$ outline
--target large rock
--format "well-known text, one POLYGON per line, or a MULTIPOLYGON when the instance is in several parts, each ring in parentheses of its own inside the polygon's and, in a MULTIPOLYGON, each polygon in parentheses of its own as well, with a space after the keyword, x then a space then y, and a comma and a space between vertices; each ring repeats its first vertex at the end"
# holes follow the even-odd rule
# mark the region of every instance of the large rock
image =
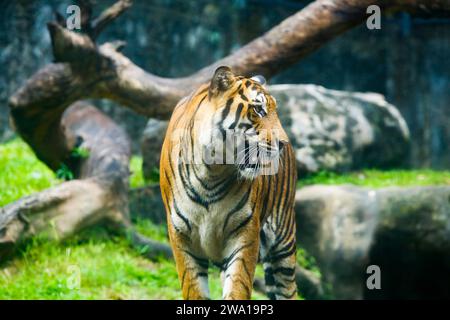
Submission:
POLYGON ((382 95, 373 93, 346 92, 327 89, 314 85, 275 85, 270 87, 270 91, 278 101, 280 118, 286 130, 295 149, 299 172, 316 172, 321 170, 342 171, 367 167, 388 167, 402 165, 405 159, 405 155, 408 151, 409 133, 406 123, 396 108, 387 102, 382 95))
POLYGON ((314 186, 298 190, 296 194, 297 240, 302 247, 306 249, 308 253, 314 256, 322 273, 325 282, 331 285, 330 296, 345 299, 363 298, 362 275, 363 267, 367 264, 369 247, 370 247, 377 220, 376 197, 374 192, 351 186, 314 186))
POLYGON ((297 191, 295 208, 297 217, 298 243, 315 257, 322 272, 326 287, 330 287, 332 297, 343 299, 383 299, 450 298, 450 210, 450 186, 399 188, 390 188, 375 190, 346 186, 312 186, 297 191), (369 276, 366 271, 369 265, 379 266, 381 273, 381 290, 367 288, 366 283, 369 276))
MULTIPOLYGON (((405 160, 409 144, 409 133, 406 123, 396 108, 392 105, 386 102, 383 96, 375 93, 360 93, 331 90, 315 85, 273 85, 268 88, 278 101, 280 118, 295 149, 298 169, 300 173, 324 170, 341 171, 366 167, 388 167, 402 165, 405 160)), ((149 179, 153 174, 154 168, 159 168, 159 156, 162 143, 167 126, 167 121, 161 121, 150 119, 143 134, 142 151, 144 162, 144 176, 149 179)))
POLYGON ((443 186, 439 187, 395 188, 382 189, 378 193, 379 221, 373 237, 369 255, 369 264, 379 264, 382 274, 382 290, 365 290, 364 297, 374 299, 450 299, 450 186, 443 186))

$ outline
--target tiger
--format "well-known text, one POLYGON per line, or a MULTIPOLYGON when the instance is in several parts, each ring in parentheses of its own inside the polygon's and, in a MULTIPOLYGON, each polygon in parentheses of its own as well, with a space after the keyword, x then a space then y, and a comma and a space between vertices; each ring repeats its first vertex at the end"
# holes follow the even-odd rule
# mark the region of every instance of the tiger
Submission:
POLYGON ((168 234, 175 261, 183 299, 211 299, 208 284, 208 271, 210 266, 216 266, 221 270, 222 298, 228 300, 244 300, 251 299, 256 264, 260 261, 263 266, 267 297, 271 299, 295 299, 297 295, 295 277, 296 255, 296 229, 294 213, 294 203, 297 174, 293 149, 278 117, 276 99, 269 94, 264 76, 245 77, 235 75, 229 67, 221 66, 215 70, 212 79, 184 98, 176 105, 168 125, 162 148, 160 162, 160 186, 167 217, 168 234), (232 160, 223 162, 223 157, 232 160))

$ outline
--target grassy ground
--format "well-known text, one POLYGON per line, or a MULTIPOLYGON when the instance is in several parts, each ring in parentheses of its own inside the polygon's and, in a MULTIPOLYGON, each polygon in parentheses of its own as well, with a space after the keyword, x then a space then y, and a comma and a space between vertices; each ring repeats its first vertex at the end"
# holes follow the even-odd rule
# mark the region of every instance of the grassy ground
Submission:
POLYGON ((450 185, 450 171, 438 171, 426 169, 420 169, 418 170, 366 170, 350 173, 340 174, 329 172, 321 172, 317 174, 306 177, 300 177, 298 185, 303 186, 318 184, 333 185, 350 184, 372 188, 379 188, 393 186, 416 186, 439 185, 450 185))
POLYGON ((37 160, 28 145, 18 139, 13 140, 0 146, 0 207, 21 197, 57 184, 59 182, 54 173, 43 164, 37 160))
MULTIPOLYGON (((151 262, 141 256, 140 252, 132 248, 127 238, 120 235, 112 236, 103 229, 98 227, 87 231, 63 243, 48 242, 37 237, 21 245, 15 258, 0 264, 0 299, 181 299, 177 274, 174 263, 163 259, 157 262, 151 262)), ((61 182, 52 171, 38 161, 28 146, 22 140, 17 139, 0 146, 0 207, 19 198, 52 186, 61 182)), ((167 242, 167 235, 164 227, 156 226, 145 220, 136 222, 137 229, 143 234, 157 240, 167 242)), ((144 185, 141 169, 142 159, 134 156, 129 166, 133 173, 130 179, 130 186, 135 187, 144 185)), ((221 290, 218 270, 213 268, 210 279, 211 296, 218 299, 221 295, 221 290)), ((254 292, 253 299, 264 299, 263 295, 254 292)), ((257 275, 262 277, 262 269, 258 268, 257 275)))
MULTIPOLYGON (((176 269, 174 263, 163 259, 156 262, 152 262, 142 257, 139 252, 130 247, 128 240, 124 237, 107 235, 104 229, 95 228, 82 233, 75 238, 60 244, 53 243, 37 238, 22 245, 16 258, 0 267, 0 299, 181 299, 176 269)), ((210 282, 211 294, 213 298, 219 298, 221 294, 219 275, 217 270, 213 268, 210 282)), ((156 234, 156 238, 165 238, 164 233, 156 227, 144 223, 138 227, 147 234, 156 234)), ((253 298, 258 299, 265 298, 261 294, 255 293, 253 298)), ((259 276, 263 272, 258 270, 259 276)))
MULTIPOLYGON (((103 229, 98 227, 87 231, 68 241, 58 244, 35 238, 22 245, 17 256, 11 260, 0 264, 0 299, 181 299, 176 271, 173 263, 165 260, 151 262, 143 258, 137 250, 131 248, 126 237, 118 235, 112 236, 103 229)), ((60 182, 52 171, 38 161, 27 145, 18 138, 0 146, 0 207, 21 197, 49 187, 60 182)), ((302 179, 301 186, 313 184, 340 184, 351 183, 364 186, 379 187, 394 185, 417 185, 450 184, 450 171, 440 172, 426 170, 404 171, 380 171, 369 170, 345 175, 322 173, 302 179)), ((137 229, 144 234, 161 241, 167 241, 165 228, 151 224, 148 220, 137 221, 137 229)), ((130 180, 131 187, 136 187, 144 184, 141 173, 142 160, 138 157, 133 157, 130 166, 133 173, 130 180)), ((312 258, 304 250, 299 249, 298 262, 305 267, 319 273, 312 258)), ((213 298, 220 298, 221 292, 217 269, 213 270, 210 285, 213 298)), ((255 292, 254 299, 260 299, 265 297, 255 292)), ((262 276, 261 268, 257 268, 257 275, 262 276)))

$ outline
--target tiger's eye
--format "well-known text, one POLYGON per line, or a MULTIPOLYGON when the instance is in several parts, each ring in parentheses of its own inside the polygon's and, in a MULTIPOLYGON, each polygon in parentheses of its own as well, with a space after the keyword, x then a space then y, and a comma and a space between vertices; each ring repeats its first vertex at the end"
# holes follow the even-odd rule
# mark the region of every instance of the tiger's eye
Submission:
POLYGON ((261 117, 263 117, 267 115, 267 113, 265 109, 262 104, 254 104, 253 107, 254 111, 261 117))

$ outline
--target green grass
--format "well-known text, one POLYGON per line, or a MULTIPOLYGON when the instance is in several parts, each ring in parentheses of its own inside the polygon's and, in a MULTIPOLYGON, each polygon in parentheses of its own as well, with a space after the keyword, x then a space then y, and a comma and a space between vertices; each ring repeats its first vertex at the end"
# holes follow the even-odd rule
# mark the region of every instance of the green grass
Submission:
POLYGON ((59 182, 54 173, 46 166, 37 160, 36 157, 29 147, 21 139, 15 139, 0 146, 0 207, 31 193, 45 189, 55 185, 59 182))
POLYGON ((131 250, 126 239, 119 238, 92 238, 87 241, 79 241, 79 238, 63 244, 57 244, 36 239, 24 246, 19 256, 6 265, 0 272, 0 299, 179 299, 178 282, 175 269, 172 263, 163 260, 157 263, 153 263, 139 256, 137 252, 131 250))
POLYGON ((130 169, 131 173, 130 180, 130 187, 133 188, 141 187, 145 185, 144 176, 143 178, 142 169, 142 157, 138 156, 132 156, 130 163, 130 169))
POLYGON ((380 170, 369 169, 360 171, 342 174, 327 172, 321 172, 311 176, 301 177, 297 185, 301 187, 304 186, 317 184, 334 185, 351 184, 364 187, 379 188, 393 186, 417 186, 440 185, 450 185, 450 171, 439 171, 427 169, 407 170, 380 170))
MULTIPOLYGON (((166 260, 151 262, 141 256, 139 251, 131 247, 127 238, 119 235, 112 236, 103 229, 99 227, 87 231, 63 243, 49 242, 37 237, 20 246, 18 254, 15 258, 0 265, 0 299, 181 299, 177 275, 174 263, 166 260)), ((61 181, 56 178, 54 173, 37 160, 30 148, 20 139, 16 139, 0 146, 0 206, 32 193, 53 186, 61 181)), ((399 170, 389 171, 365 170, 360 172, 347 174, 321 173, 300 179, 299 185, 324 184, 353 184, 370 187, 450 184, 450 171, 419 170, 405 171, 399 170)), ((166 227, 157 226, 146 220, 137 220, 136 227, 139 232, 156 240, 167 242, 166 227)), ((134 155, 130 164, 131 175, 130 180, 131 188, 146 185, 142 176, 142 159, 134 155)), ((320 275, 313 257, 300 248, 297 257, 298 263, 320 275)), ((220 298, 221 292, 218 269, 212 269, 210 283, 212 298, 220 298)), ((258 267, 256 273, 259 278, 263 276, 262 268, 258 267)), ((254 292, 254 299, 264 299, 263 295, 254 292)))
MULTIPOLYGON (((141 256, 139 251, 131 247, 127 238, 122 236, 110 236, 105 229, 98 227, 86 231, 64 243, 50 242, 37 237, 21 245, 15 258, 0 265, 0 299, 181 299, 181 293, 174 263, 163 259, 157 262, 151 262, 141 256)), ((19 198, 55 185, 61 181, 56 178, 54 173, 38 160, 28 146, 21 139, 15 139, 0 146, 0 207, 19 198)), ((156 240, 164 242, 168 241, 165 227, 157 226, 146 220, 138 220, 135 228, 143 234, 156 240)), ((142 175, 142 158, 135 156, 131 159, 130 168, 132 174, 130 178, 131 188, 145 185, 142 175)), ((218 270, 213 268, 210 277, 211 298, 221 298, 221 288, 218 270)), ((263 295, 254 292, 253 299, 265 299, 263 295)), ((257 274, 262 277, 262 271, 259 266, 257 274)))
MULTIPOLYGON (((79 235, 68 241, 59 244, 36 238, 21 246, 18 256, 0 268, 0 299, 181 299, 178 279, 174 263, 163 259, 156 262, 152 262, 140 256, 138 252, 130 247, 128 240, 124 237, 107 235, 104 229, 95 228, 79 235)), ((167 241, 164 230, 147 222, 143 223, 138 222, 137 228, 144 233, 162 241, 167 241)), ((210 280, 211 296, 216 299, 221 297, 221 289, 218 269, 212 269, 210 280)), ((264 299, 263 295, 254 292, 253 299, 264 299)), ((259 267, 258 274, 263 274, 259 267)))
POLYGON ((316 262, 315 258, 309 254, 302 248, 298 248, 297 251, 296 260, 297 258, 297 263, 304 268, 311 271, 320 278, 321 274, 316 262))

